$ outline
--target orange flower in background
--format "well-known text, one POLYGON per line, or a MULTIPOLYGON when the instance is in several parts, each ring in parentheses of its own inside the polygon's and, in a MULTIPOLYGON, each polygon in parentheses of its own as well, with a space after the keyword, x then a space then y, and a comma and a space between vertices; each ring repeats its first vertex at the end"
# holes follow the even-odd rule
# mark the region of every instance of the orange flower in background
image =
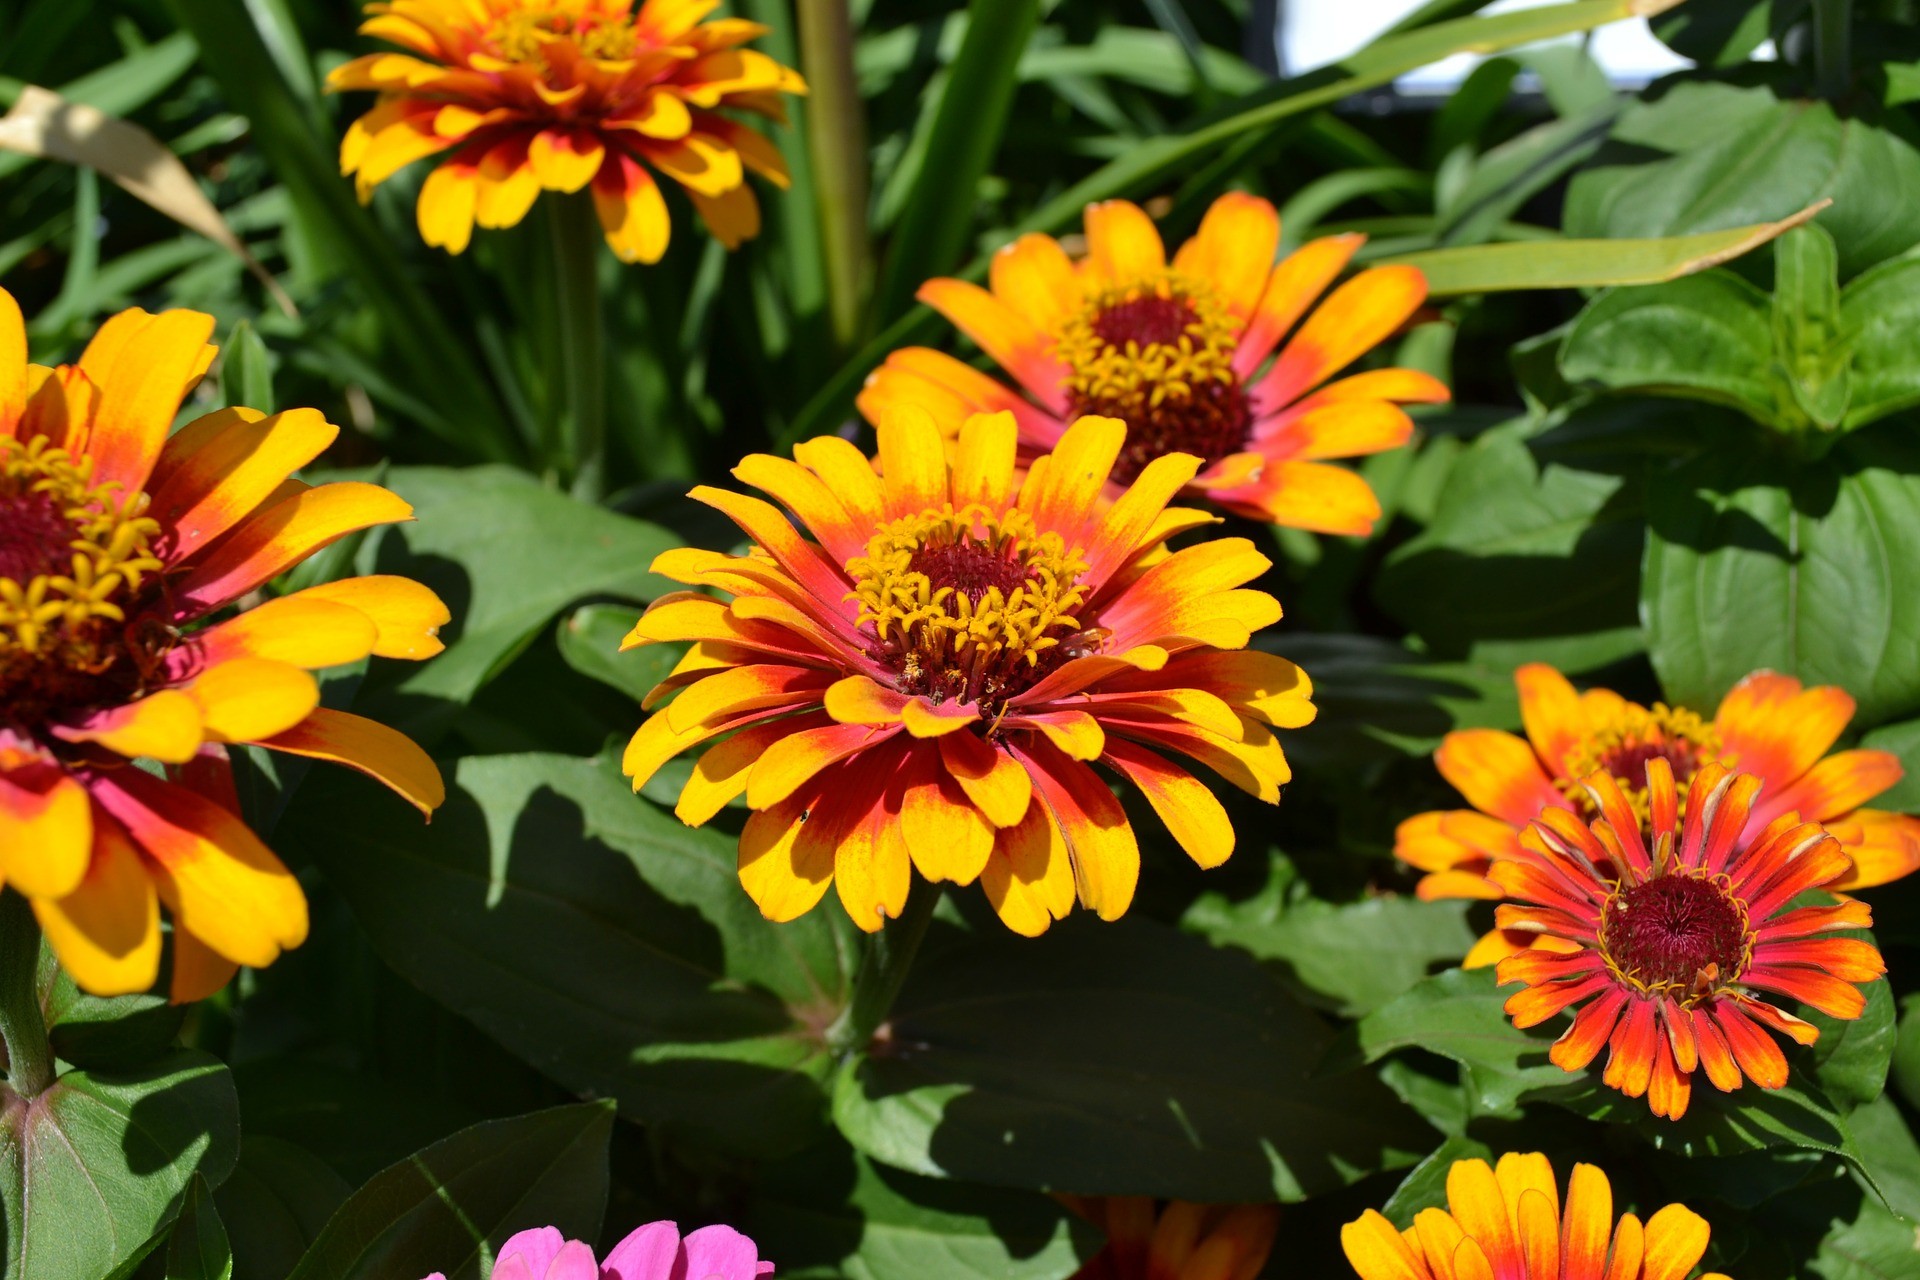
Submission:
MULTIPOLYGON (((1474 810, 1425 812, 1403 822, 1396 832, 1395 856, 1426 873, 1416 889, 1421 899, 1502 897, 1489 868, 1518 849, 1520 831, 1550 808, 1592 813, 1583 781, 1595 769, 1611 774, 1645 817, 1645 795, 1639 788, 1648 760, 1665 759, 1681 788, 1709 761, 1759 778, 1763 788, 1750 813, 1749 830, 1756 831, 1788 811, 1821 825, 1839 841, 1853 865, 1832 887, 1844 892, 1887 883, 1920 868, 1920 819, 1860 807, 1898 782, 1904 769, 1892 753, 1868 749, 1826 754, 1854 714, 1854 700, 1836 686, 1804 689, 1797 679, 1767 671, 1750 674, 1726 695, 1711 723, 1685 708, 1641 707, 1604 688, 1578 693, 1559 671, 1534 663, 1515 671, 1526 738, 1489 728, 1447 734, 1434 758, 1441 774, 1473 804, 1474 810)), ((1495 932, 1482 939, 1465 960, 1466 968, 1492 964, 1519 947, 1555 944, 1536 935, 1495 932)))
POLYGON ((237 964, 264 965, 306 936, 307 906, 297 880, 238 818, 225 746, 242 743, 347 765, 377 777, 428 813, 445 799, 437 768, 411 740, 370 720, 321 707, 313 671, 378 655, 423 660, 441 649, 434 633, 449 615, 434 593, 404 578, 362 577, 315 587, 213 622, 213 618, 320 548, 357 529, 411 518, 411 508, 392 493, 364 482, 309 486, 288 477, 327 448, 338 429, 307 408, 266 416, 245 408, 220 409, 168 434, 180 402, 212 362, 212 317, 189 311, 127 311, 106 322, 74 366, 29 365, 22 316, 11 296, 0 290, 0 884, 27 897, 56 955, 83 988, 101 995, 143 991, 155 981, 161 950, 160 903, 174 921, 173 997, 194 1000, 224 985, 237 964), (131 764, 138 758, 166 765, 167 779, 131 764))
POLYGON ((723 109, 784 121, 781 94, 806 91, 799 74, 744 46, 767 28, 738 18, 704 22, 715 0, 610 0, 394 0, 370 5, 361 31, 412 51, 363 55, 330 73, 329 89, 378 91, 376 106, 352 125, 341 143, 342 171, 353 176, 362 197, 416 159, 445 154, 421 189, 416 215, 425 241, 457 254, 467 248, 474 224, 495 229, 518 224, 541 191, 575 192, 589 188, 609 245, 623 261, 656 262, 668 246, 671 220, 655 174, 678 182, 712 233, 731 249, 759 232, 760 209, 744 174, 751 169, 783 189, 789 183, 785 163, 772 143, 723 109))
POLYGON ((1084 217, 1089 254, 1076 264, 1053 238, 1031 233, 1002 250, 993 260, 989 290, 953 278, 928 281, 917 296, 952 322, 1015 379, 1025 395, 940 352, 916 347, 894 352, 871 377, 858 402, 870 422, 903 403, 923 407, 949 436, 974 412, 1008 411, 1018 419, 1023 458, 1047 452, 1081 414, 1113 416, 1128 423, 1128 440, 1112 474, 1115 486, 1127 484, 1153 459, 1178 451, 1203 461, 1184 494, 1254 519, 1329 533, 1365 535, 1381 513, 1377 499, 1359 475, 1324 460, 1372 454, 1404 444, 1413 426, 1400 404, 1444 402, 1450 394, 1440 381, 1411 369, 1384 369, 1326 381, 1406 323, 1426 297, 1426 279, 1410 266, 1363 270, 1316 304, 1365 239, 1344 234, 1311 242, 1275 266, 1281 224, 1271 203, 1233 192, 1214 202, 1197 233, 1168 263, 1159 233, 1142 209, 1121 200, 1089 206, 1084 217))
POLYGON ((1708 763, 1693 774, 1683 817, 1673 769, 1658 755, 1646 764, 1646 828, 1629 795, 1607 772, 1594 772, 1584 784, 1597 817, 1590 825, 1567 809, 1549 808, 1529 830, 1516 857, 1497 862, 1490 873, 1510 902, 1496 909, 1498 926, 1557 937, 1569 951, 1525 950, 1498 962, 1498 981, 1526 983, 1504 1006, 1518 1028, 1532 1027, 1578 1004, 1573 1023, 1550 1049, 1550 1060, 1570 1072, 1584 1069, 1606 1045, 1611 1051, 1602 1081, 1630 1097, 1647 1096, 1654 1114, 1678 1119, 1686 1110, 1696 1069, 1721 1091, 1735 1090, 1746 1078, 1768 1090, 1786 1084, 1789 1064, 1767 1028, 1810 1046, 1820 1032, 1755 993, 1798 999, 1834 1019, 1857 1019, 1867 1004, 1859 985, 1882 977, 1886 965, 1867 941, 1820 935, 1870 926, 1871 914, 1863 902, 1786 909, 1804 891, 1832 887, 1850 866, 1838 840, 1790 812, 1754 829, 1761 779, 1708 763))
POLYGON ((1074 1274, 1073 1280, 1254 1280, 1266 1265, 1274 1246, 1280 1214, 1278 1205, 1210 1205, 1174 1200, 1157 1209, 1154 1200, 1144 1197, 1061 1197, 1066 1204, 1107 1233, 1107 1245, 1074 1274))
POLYGON ((1081 419, 1015 488, 1016 424, 1008 414, 975 416, 961 428, 954 457, 926 414, 902 411, 879 424, 880 475, 852 443, 830 436, 796 446, 795 461, 753 454, 733 474, 780 500, 818 540, 808 540, 770 503, 705 486, 690 495, 730 516, 757 545, 744 557, 681 548, 659 557, 653 571, 733 598, 679 592, 654 602, 622 647, 690 640, 694 645, 644 706, 673 698, 635 733, 623 762, 637 789, 680 751, 731 734, 701 754, 675 812, 697 826, 743 793, 752 812, 740 840, 740 880, 766 917, 784 922, 814 907, 832 883, 853 921, 871 931, 902 911, 913 866, 929 881, 979 882, 1010 928, 1035 936, 1079 903, 1112 920, 1130 906, 1140 865, 1134 831, 1094 761, 1137 786, 1195 862, 1211 868, 1230 856, 1235 832, 1213 792, 1164 753, 1193 758, 1270 803, 1291 774, 1272 729, 1311 721, 1310 684, 1291 662, 1243 647, 1281 614, 1272 596, 1242 587, 1269 566, 1245 539, 1220 539, 1166 554, 1164 540, 1209 518, 1165 505, 1195 473, 1199 460, 1178 454, 1152 461, 1113 504, 1099 500, 1127 433, 1115 419, 1081 419))
MULTIPOLYGON (((1589 1164, 1574 1165, 1563 1207, 1555 1174, 1545 1155, 1508 1153, 1493 1167, 1478 1159, 1456 1161, 1448 1171, 1448 1209, 1422 1209, 1408 1230, 1398 1231, 1387 1218, 1372 1209, 1342 1229, 1342 1245, 1361 1280, 1684 1280, 1704 1256, 1710 1237, 1709 1223, 1682 1204, 1668 1204, 1644 1222, 1631 1212, 1614 1219, 1613 1189, 1605 1173, 1589 1164)), ((1727 1280, 1715 1272, 1699 1280, 1727 1280)))

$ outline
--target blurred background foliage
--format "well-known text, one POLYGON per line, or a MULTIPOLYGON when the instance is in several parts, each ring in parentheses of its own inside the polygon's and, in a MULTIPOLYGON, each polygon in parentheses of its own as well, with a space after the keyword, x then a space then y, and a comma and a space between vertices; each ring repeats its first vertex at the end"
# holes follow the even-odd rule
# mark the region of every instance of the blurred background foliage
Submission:
MULTIPOLYGON (((1738 677, 1763 665, 1846 687, 1860 702, 1852 734, 1920 764, 1920 35, 1913 0, 1695 0, 1652 17, 1655 34, 1698 66, 1634 92, 1611 85, 1577 35, 1632 8, 1596 0, 1486 17, 1475 0, 1435 0, 1343 64, 1286 80, 1270 73, 1270 11, 1231 0, 870 0, 851 9, 861 125, 809 141, 808 102, 776 136, 796 170, 790 194, 764 193, 765 232, 731 256, 681 216, 667 260, 646 270, 600 256, 612 496, 590 506, 555 486, 557 303, 541 286, 553 202, 454 259, 420 245, 411 210, 423 168, 386 183, 364 210, 336 169, 336 139, 364 103, 323 94, 325 72, 362 48, 347 0, 14 0, 0 15, 0 105, 33 83, 138 123, 171 148, 298 310, 281 311, 236 259, 88 171, 0 153, 0 275, 29 314, 35 359, 65 358, 117 308, 186 306, 214 313, 227 354, 194 405, 315 406, 348 428, 325 465, 376 474, 417 506, 417 524, 340 544, 302 569, 302 582, 373 569, 422 578, 454 607, 449 653, 420 671, 348 673, 325 691, 430 743, 454 785, 429 829, 357 779, 245 760, 248 815, 304 871, 316 927, 305 948, 184 1015, 148 998, 95 1002, 44 975, 72 1113, 111 1115, 63 1172, 3 1162, 7 1280, 218 1275, 258 1280, 479 1275, 475 1237, 547 1220, 611 1240, 647 1216, 736 1221, 788 1275, 1067 1277, 1100 1239, 1042 1191, 1290 1201, 1270 1275, 1338 1275, 1337 1224, 1383 1202, 1397 1222, 1437 1199, 1447 1160, 1519 1147, 1601 1162, 1642 1209, 1683 1197, 1715 1225, 1713 1265, 1751 1280, 1919 1276, 1920 885, 1870 895, 1893 975, 1861 1022, 1798 1054, 1794 1089, 1702 1099, 1682 1126, 1611 1114, 1605 1092, 1542 1066, 1544 1043, 1505 1024, 1489 973, 1444 973, 1486 924, 1484 906, 1419 902, 1389 852, 1396 821, 1454 803, 1429 754, 1451 728, 1518 725, 1512 669, 1539 660, 1637 699, 1711 708, 1738 677), (1456 402, 1420 415, 1417 443, 1363 466, 1388 513, 1370 541, 1240 529, 1271 547, 1287 620, 1266 641, 1315 677, 1322 718, 1286 742, 1297 776, 1278 812, 1232 800, 1240 853, 1207 876, 1155 845, 1133 915, 1117 926, 1072 919, 1034 945, 984 926, 969 894, 945 904, 885 1046, 837 1060, 820 1036, 845 998, 858 941, 834 910, 769 927, 734 883, 732 817, 690 832, 666 812, 686 764, 631 799, 610 755, 673 654, 616 655, 617 640, 664 583, 645 571, 658 550, 734 539, 682 493, 754 451, 845 428, 860 380, 892 346, 950 338, 911 297, 928 275, 973 273, 1018 230, 1073 235, 1089 199, 1144 200, 1173 242, 1230 186, 1280 205, 1287 248, 1329 231, 1365 231, 1364 262, 1407 256, 1435 268, 1436 298, 1385 358, 1446 377, 1456 402), (1632 288, 1518 286, 1661 280, 1706 250, 1690 242, 1637 258, 1569 241, 1694 236, 1782 220, 1826 199, 1814 224, 1713 270, 1632 288), (1393 77, 1467 47, 1491 54, 1443 101, 1394 98, 1393 77), (68 1248, 99 1221, 79 1182, 108 1186, 109 1242, 68 1248)), ((773 56, 811 71, 788 0, 739 0, 773 56)), ((1920 777, 1886 803, 1920 810, 1920 777)))

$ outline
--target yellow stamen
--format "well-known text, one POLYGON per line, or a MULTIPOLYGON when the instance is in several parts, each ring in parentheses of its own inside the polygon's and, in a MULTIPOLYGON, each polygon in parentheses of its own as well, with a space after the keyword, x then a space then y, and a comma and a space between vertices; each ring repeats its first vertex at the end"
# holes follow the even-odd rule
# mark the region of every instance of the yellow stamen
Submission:
POLYGON ((1672 764, 1674 776, 1684 798, 1687 783, 1702 762, 1718 758, 1723 748, 1715 727, 1692 710, 1655 703, 1651 709, 1629 704, 1581 741, 1568 761, 1569 777, 1556 781, 1561 791, 1588 812, 1592 802, 1578 782, 1597 770, 1605 770, 1621 784, 1622 791, 1644 824, 1650 815, 1645 779, 1646 761, 1662 756, 1672 764))
POLYGON ((509 13, 495 20, 487 29, 487 37, 502 59, 525 63, 544 63, 544 48, 555 41, 569 40, 580 53, 590 58, 615 61, 632 57, 638 46, 631 18, 583 12, 567 7, 529 8, 509 13))

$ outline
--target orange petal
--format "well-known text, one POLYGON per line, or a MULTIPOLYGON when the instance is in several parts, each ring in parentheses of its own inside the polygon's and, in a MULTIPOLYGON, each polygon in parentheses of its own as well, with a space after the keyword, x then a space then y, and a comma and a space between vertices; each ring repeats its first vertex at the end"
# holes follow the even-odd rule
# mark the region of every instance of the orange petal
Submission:
POLYGON ((751 815, 742 830, 738 855, 738 874, 743 888, 765 917, 776 922, 792 921, 813 908, 825 893, 834 873, 834 850, 820 841, 801 842, 809 822, 809 806, 818 802, 819 788, 812 788, 751 815))
POLYGON ((1823 825, 1840 843, 1853 865, 1852 871, 1829 887, 1836 892, 1849 891, 1885 884, 1904 877, 1920 867, 1920 818, 1862 808, 1839 819, 1830 819, 1823 825))
POLYGON ((1469 1240, 1477 1242, 1497 1276, 1514 1276, 1526 1274, 1510 1215, 1494 1172, 1482 1159, 1456 1161, 1449 1171, 1446 1182, 1449 1209, 1469 1240))
POLYGON ((1762 778, 1771 793, 1798 779, 1831 748, 1853 716, 1856 702, 1843 690, 1831 685, 1805 690, 1798 678, 1769 671, 1757 671, 1743 678, 1723 699, 1713 719, 1727 765, 1762 778))
POLYGON ((238 657, 205 671, 183 690, 199 708, 207 741, 242 743, 259 741, 292 728, 317 708, 320 694, 315 678, 299 666, 261 658, 238 657))
POLYGON ((88 872, 90 853, 96 842, 86 789, 50 760, 35 760, 24 767, 0 770, 0 881, 31 899, 58 899, 76 890, 88 872))
POLYGON ((653 176, 634 158, 616 153, 613 163, 605 164, 593 184, 595 210, 609 245, 622 262, 658 263, 670 241, 671 222, 666 203, 653 176))
POLYGON ((174 1004, 186 1004, 210 997, 227 986, 238 971, 239 965, 216 951, 176 921, 172 933, 172 955, 169 1000, 174 1004))
POLYGON ((971 414, 960 428, 951 477, 951 500, 957 509, 976 503, 991 506, 1005 506, 1013 483, 1018 437, 1017 423, 1010 412, 971 414))
POLYGON ((970 732, 944 735, 938 740, 943 764, 969 798, 996 828, 1011 827, 1023 819, 1030 806, 1032 783, 1028 770, 1004 748, 988 743, 970 732))
POLYGON ((149 515, 159 520, 174 562, 192 559, 260 506, 288 477, 317 458, 338 436, 338 428, 312 409, 295 409, 265 417, 246 409, 225 409, 197 419, 168 439, 155 468, 149 515))
POLYGON ((606 155, 606 148, 592 130, 578 127, 564 128, 549 127, 534 135, 529 146, 528 158, 535 177, 544 189, 570 193, 583 190, 598 172, 606 155))
POLYGON ((1278 356, 1272 369, 1251 389, 1257 413, 1270 413, 1300 397, 1388 337, 1416 311, 1427 295, 1425 276, 1415 268, 1391 266, 1371 268, 1339 287, 1308 317, 1278 356))
POLYGON ((1024 316, 1040 333, 1053 334, 1082 306, 1083 292, 1072 262, 1056 240, 1033 232, 999 249, 990 264, 991 293, 1014 313, 1024 316))
POLYGON ((1234 315, 1244 320, 1253 314, 1272 270, 1280 235, 1280 218, 1270 201, 1240 192, 1229 192, 1217 198, 1206 213, 1196 234, 1174 255, 1174 271, 1209 282, 1221 302, 1234 315))
POLYGON ((264 659, 312 670, 355 662, 372 653, 378 629, 370 617, 355 609, 303 593, 266 602, 214 627, 192 635, 169 656, 170 669, 181 676, 243 658, 264 659))
POLYGON ((55 725, 53 733, 66 741, 95 743, 129 759, 146 757, 168 763, 182 763, 192 758, 204 740, 202 713, 194 700, 178 690, 162 689, 138 701, 94 714, 77 725, 55 725))
POLYGON ((412 507, 385 488, 361 482, 342 482, 295 490, 246 521, 209 554, 176 587, 175 618, 199 617, 258 587, 343 536, 374 525, 411 520, 412 507))
POLYGON ((103 325, 81 356, 78 366, 100 391, 100 403, 94 415, 85 448, 94 463, 95 483, 119 482, 130 493, 144 488, 184 397, 209 366, 215 350, 207 344, 215 323, 210 315, 184 310, 171 310, 153 316, 137 308, 116 315, 103 325))
POLYGON ((1572 777, 1572 760, 1574 752, 1589 735, 1590 724, 1580 697, 1566 677, 1545 663, 1530 663, 1514 671, 1521 713, 1526 732, 1540 758, 1555 777, 1572 777))
POLYGON ((1612 1226, 1613 1199, 1610 1183, 1605 1174, 1593 1165, 1581 1163, 1574 1166, 1569 1179, 1563 1223, 1562 1256, 1563 1280, 1603 1280, 1612 1226))
POLYGON ((518 133, 498 143, 482 157, 477 175, 475 221, 483 228, 502 228, 516 225, 525 218, 539 194, 540 185, 528 160, 529 137, 518 133))
POLYGON ((1361 1218, 1342 1227, 1341 1244, 1348 1260, 1362 1280, 1433 1280, 1423 1260, 1384 1216, 1369 1208, 1361 1218))
POLYGON ((1129 283, 1157 276, 1165 270, 1166 262, 1163 242, 1152 220, 1137 206, 1125 200, 1112 200, 1089 205, 1084 212, 1084 227, 1088 245, 1087 270, 1096 276, 1118 283, 1129 283))
POLYGON ((57 898, 37 898, 33 904, 36 916, 59 961, 82 989, 97 996, 115 996, 147 991, 157 978, 161 946, 157 893, 130 839, 113 819, 101 813, 93 823, 92 851, 84 879, 69 893, 57 898))
POLYGON ((827 766, 885 741, 896 731, 865 726, 837 724, 789 735, 772 746, 755 765, 750 775, 747 794, 749 806, 759 811, 784 801, 827 766))
POLYGON ((1655 1213, 1646 1223, 1645 1258, 1642 1280, 1683 1280, 1704 1255, 1710 1236, 1710 1228, 1702 1217, 1680 1204, 1669 1204, 1655 1213))
POLYGON ((371 653, 376 656, 419 661, 436 655, 446 647, 438 637, 439 628, 451 621, 451 612, 433 590, 410 579, 389 575, 368 575, 323 584, 289 596, 287 600, 322 601, 352 608, 367 617, 376 627, 371 653))
POLYGON ((1196 482, 1219 507, 1258 521, 1335 535, 1367 536, 1382 513, 1380 504, 1367 482, 1356 473, 1334 465, 1307 461, 1269 460, 1254 478, 1231 486, 1211 487, 1204 471, 1196 482))
POLYGON ((1256 446, 1275 460, 1297 458, 1307 460, 1336 459, 1368 455, 1403 446, 1413 434, 1413 423, 1403 409, 1384 401, 1359 400, 1326 404, 1289 417, 1284 427, 1274 431, 1263 430, 1261 423, 1253 426, 1251 438, 1256 446))
POLYGON ((928 414, 910 406, 888 414, 876 428, 879 459, 887 512, 898 517, 945 505, 950 496, 944 439, 928 414))
POLYGON ((416 204, 416 224, 424 243, 456 255, 463 253, 471 242, 479 193, 478 169, 473 165, 451 160, 434 168, 423 182, 416 204))
POLYGON ((934 882, 949 880, 961 885, 972 883, 983 871, 994 847, 996 830, 974 806, 929 748, 918 749, 910 776, 902 778, 899 823, 913 862, 927 880, 934 882))
POLYGON ((1851 812, 1896 784, 1905 773, 1898 757, 1884 750, 1855 749, 1826 756, 1788 785, 1777 787, 1769 786, 1754 809, 1752 821, 1763 825, 1779 814, 1796 811, 1805 822, 1821 822, 1851 812))
POLYGON ((445 785, 438 768, 424 750, 405 735, 374 720, 326 708, 315 708, 301 722, 282 732, 259 740, 257 746, 352 767, 386 786, 428 816, 445 802, 445 785))
POLYGON ((935 310, 974 341, 993 360, 1008 372, 1042 404, 1055 413, 1065 413, 1068 404, 1063 389, 1070 372, 1052 353, 1052 342, 1035 324, 980 287, 960 280, 940 278, 928 281, 917 290, 916 299, 935 310))
MULTIPOLYGON (((1090 416, 1079 418, 1062 436, 1051 453, 1033 461, 1018 499, 1018 508, 1030 515, 1041 530, 1058 532, 1065 536, 1086 527, 1097 527, 1096 502, 1105 487, 1126 436, 1126 424, 1120 419, 1090 416)), ((1068 542, 1086 542, 1068 536, 1068 542)))
POLYGON ((1075 895, 1071 857, 1063 835, 1044 804, 1032 804, 1016 824, 998 831, 994 851, 980 875, 981 886, 991 906, 1011 931, 1033 938, 1045 932, 1053 920, 1064 918, 1071 911, 1075 895))
POLYGON ((10 293, 0 288, 0 437, 12 436, 25 410, 28 396, 27 378, 28 356, 23 317, 17 302, 10 293))
POLYGON ((1346 233, 1309 242, 1272 268, 1253 314, 1234 355, 1233 370, 1243 380, 1250 378, 1291 328, 1333 282, 1365 240, 1365 236, 1346 233))
POLYGON ((1163 757, 1118 737, 1108 739, 1103 758, 1139 788, 1178 843, 1201 868, 1210 868, 1223 864, 1234 850, 1235 832, 1225 809, 1207 786, 1163 757))
POLYGON ((1107 921, 1120 918, 1131 902, 1140 871, 1137 841, 1121 806, 1104 782, 1085 765, 1071 759, 1044 740, 1032 740, 1014 754, 1029 766, 1035 789, 1064 837, 1072 862, 1079 901, 1107 921))
POLYGON ((1517 827, 1524 827, 1548 808, 1566 808, 1565 802, 1542 767, 1532 747, 1524 740, 1502 730, 1470 729, 1447 734, 1434 757, 1440 772, 1474 807, 1517 827))

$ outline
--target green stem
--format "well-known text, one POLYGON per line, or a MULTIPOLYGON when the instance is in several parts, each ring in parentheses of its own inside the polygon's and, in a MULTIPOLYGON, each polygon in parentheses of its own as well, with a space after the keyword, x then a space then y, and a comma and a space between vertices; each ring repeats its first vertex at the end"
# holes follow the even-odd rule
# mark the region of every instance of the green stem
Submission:
POLYGON ((1850 48, 1852 0, 1814 0, 1814 50, 1817 88, 1820 96, 1830 101, 1837 101, 1847 93, 1851 78, 1851 52, 1850 48))
POLYGON ((855 977, 850 1002, 826 1031, 827 1044, 834 1053, 843 1055, 864 1047, 888 1016, 909 972, 941 895, 940 886, 916 880, 901 916, 868 937, 866 951, 855 977))
POLYGON ((560 408, 558 439, 563 471, 575 496, 586 501, 599 501, 606 487, 606 388, 603 320, 598 280, 598 256, 601 234, 590 197, 584 193, 554 199, 550 211, 552 266, 558 324, 557 363, 551 374, 558 393, 554 401, 560 408))
POLYGON ((836 341, 843 348, 850 347, 857 334, 870 271, 868 220, 868 177, 865 120, 853 63, 853 35, 848 0, 795 0, 803 69, 808 86, 805 114, 821 221, 830 317, 836 341))
POLYGON ((7 1058, 7 1083, 21 1098, 34 1099, 54 1082, 54 1059, 40 1005, 37 984, 41 932, 28 901, 15 891, 0 889, 0 1042, 4 1042, 7 1058))

